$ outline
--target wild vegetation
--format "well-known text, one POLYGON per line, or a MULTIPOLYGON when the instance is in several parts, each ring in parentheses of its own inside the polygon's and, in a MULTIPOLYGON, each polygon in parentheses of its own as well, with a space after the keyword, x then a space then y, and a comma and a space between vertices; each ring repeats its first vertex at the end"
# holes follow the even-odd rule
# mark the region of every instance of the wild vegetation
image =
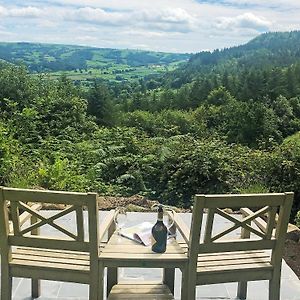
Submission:
POLYGON ((95 191, 103 195, 128 195, 139 194, 173 205, 188 207, 191 203, 192 195, 196 193, 234 193, 294 191, 296 195, 292 217, 299 223, 300 194, 300 65, 299 32, 265 34, 242 46, 209 53, 200 53, 192 56, 187 64, 161 77, 154 77, 143 80, 109 85, 96 79, 88 89, 75 84, 65 76, 50 81, 50 75, 40 74, 33 75, 25 67, 2 63, 0 70, 0 184, 21 187, 38 187, 62 190, 85 191, 95 191))

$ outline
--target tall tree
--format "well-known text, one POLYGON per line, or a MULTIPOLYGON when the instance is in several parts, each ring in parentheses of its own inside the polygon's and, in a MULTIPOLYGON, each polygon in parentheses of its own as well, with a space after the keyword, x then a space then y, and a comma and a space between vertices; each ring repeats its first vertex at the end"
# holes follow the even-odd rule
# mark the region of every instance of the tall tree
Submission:
POLYGON ((87 96, 88 104, 88 113, 96 117, 97 124, 105 126, 110 126, 114 124, 113 116, 113 112, 112 97, 107 87, 99 82, 95 81, 93 85, 88 92, 87 96))

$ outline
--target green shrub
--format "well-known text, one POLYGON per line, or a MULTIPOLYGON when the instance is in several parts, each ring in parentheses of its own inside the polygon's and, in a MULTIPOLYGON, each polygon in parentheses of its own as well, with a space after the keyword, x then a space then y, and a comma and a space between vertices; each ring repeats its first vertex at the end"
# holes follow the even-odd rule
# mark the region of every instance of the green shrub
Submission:
POLYGON ((295 221, 296 227, 297 225, 300 229, 300 211, 298 211, 297 215, 296 213, 295 221))

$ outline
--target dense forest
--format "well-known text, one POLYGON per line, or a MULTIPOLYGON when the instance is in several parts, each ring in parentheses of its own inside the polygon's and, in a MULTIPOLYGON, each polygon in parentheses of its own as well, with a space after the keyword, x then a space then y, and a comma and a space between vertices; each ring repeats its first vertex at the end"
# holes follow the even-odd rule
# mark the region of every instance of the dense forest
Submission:
POLYGON ((33 74, 25 67, 3 62, 0 68, 0 179, 2 185, 78 191, 95 191, 102 195, 128 195, 139 194, 172 205, 188 207, 195 193, 234 193, 292 191, 296 192, 292 221, 300 207, 300 31, 283 33, 269 33, 261 35, 245 45, 211 52, 201 52, 192 56, 187 63, 173 71, 132 82, 123 81, 113 84, 96 79, 88 89, 76 84, 65 76, 50 81, 51 76, 46 74, 33 74))

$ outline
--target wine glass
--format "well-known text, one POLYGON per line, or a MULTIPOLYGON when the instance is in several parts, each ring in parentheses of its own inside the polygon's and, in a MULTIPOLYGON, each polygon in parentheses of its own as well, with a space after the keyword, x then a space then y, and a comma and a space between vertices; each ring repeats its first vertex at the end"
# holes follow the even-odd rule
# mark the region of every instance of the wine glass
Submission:
POLYGON ((165 206, 164 209, 164 221, 168 230, 168 234, 170 238, 171 236, 175 236, 176 230, 173 226, 174 224, 174 220, 175 212, 171 207, 167 206, 165 206))
POLYGON ((116 226, 116 231, 119 235, 122 228, 126 223, 127 219, 127 213, 125 208, 123 207, 117 207, 115 213, 114 218, 114 222, 116 226))

